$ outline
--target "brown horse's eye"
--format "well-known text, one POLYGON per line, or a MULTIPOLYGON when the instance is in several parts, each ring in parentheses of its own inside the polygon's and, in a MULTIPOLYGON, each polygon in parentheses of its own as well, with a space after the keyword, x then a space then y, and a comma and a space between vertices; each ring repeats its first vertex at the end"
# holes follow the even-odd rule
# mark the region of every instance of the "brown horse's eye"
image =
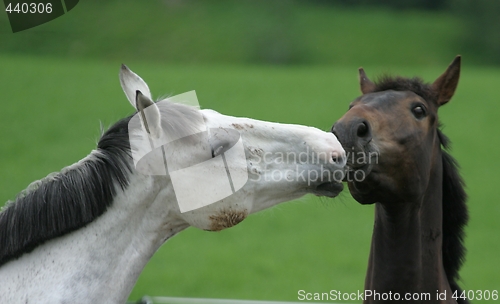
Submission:
POLYGON ((421 119, 426 116, 426 112, 424 107, 421 105, 417 105, 413 107, 412 110, 413 115, 418 119, 421 119))

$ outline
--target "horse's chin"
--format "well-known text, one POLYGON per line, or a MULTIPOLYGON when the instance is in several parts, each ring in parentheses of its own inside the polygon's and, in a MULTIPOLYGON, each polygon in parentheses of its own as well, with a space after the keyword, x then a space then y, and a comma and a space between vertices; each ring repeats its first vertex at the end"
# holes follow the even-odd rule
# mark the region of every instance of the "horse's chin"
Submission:
POLYGON ((342 183, 332 182, 328 182, 319 185, 314 189, 312 193, 317 196, 324 196, 328 197, 333 198, 339 195, 340 191, 341 193, 344 187, 342 183))
MULTIPOLYGON (((401 193, 397 191, 398 187, 398 180, 391 178, 382 172, 376 171, 372 171, 371 174, 367 175, 366 179, 361 181, 349 181, 348 186, 351 194, 356 201, 363 205, 377 203, 390 203, 396 201, 401 197, 401 193)), ((403 194, 408 198, 408 193, 406 192, 403 194)))
POLYGON ((372 196, 373 187, 369 184, 365 182, 361 182, 351 181, 353 182, 348 182, 348 184, 349 190, 354 199, 359 203, 364 205, 367 204, 372 204, 376 202, 373 195, 372 196))
POLYGON ((372 204, 376 202, 374 192, 378 190, 379 183, 372 165, 367 165, 356 169, 348 168, 344 181, 348 182, 348 187, 351 194, 355 200, 361 204, 372 204))

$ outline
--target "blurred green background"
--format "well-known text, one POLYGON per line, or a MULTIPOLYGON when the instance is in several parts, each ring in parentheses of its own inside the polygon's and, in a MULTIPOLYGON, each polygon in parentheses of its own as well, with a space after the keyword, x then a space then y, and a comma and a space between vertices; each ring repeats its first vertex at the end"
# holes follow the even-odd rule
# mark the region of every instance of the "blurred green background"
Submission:
MULTIPOLYGON (((0 128, 0 202, 10 200, 30 183, 81 159, 93 149, 100 133, 100 121, 105 127, 133 112, 117 81, 119 65, 125 63, 146 80, 156 97, 196 90, 201 106, 229 115, 314 126, 326 131, 347 109, 348 103, 358 95, 357 68, 363 66, 371 78, 386 72, 412 76, 418 75, 432 82, 458 53, 463 55, 463 67, 459 88, 451 103, 439 111, 445 132, 453 141, 453 154, 459 161, 467 186, 471 219, 467 231, 467 260, 461 272, 461 286, 467 290, 500 290, 499 191, 496 175, 499 170, 496 131, 500 129, 500 67, 500 2, 495 0, 410 0, 302 1, 284 0, 200 1, 190 0, 112 1, 82 0, 70 13, 48 23, 13 35, 5 13, 0 13, 0 85, 2 100, 0 128)), ((373 221, 373 206, 360 206, 345 190, 337 199, 322 199, 309 196, 251 216, 236 227, 217 233, 211 233, 189 228, 165 244, 147 265, 130 297, 134 301, 144 295, 279 300, 297 301, 297 291, 326 292, 332 289, 353 293, 363 288, 373 221)))

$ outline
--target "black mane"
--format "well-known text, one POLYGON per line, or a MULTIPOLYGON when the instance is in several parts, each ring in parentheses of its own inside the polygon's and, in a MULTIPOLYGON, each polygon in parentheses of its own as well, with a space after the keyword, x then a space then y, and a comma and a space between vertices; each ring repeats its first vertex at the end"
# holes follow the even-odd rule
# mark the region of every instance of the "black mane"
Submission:
POLYGON ((9 202, 0 213, 0 266, 31 251, 44 242, 83 227, 104 213, 112 203, 119 187, 123 190, 128 186, 131 169, 130 156, 130 147, 128 135, 128 123, 131 117, 127 117, 119 121, 104 133, 98 142, 97 151, 77 165, 64 169, 59 173, 47 177, 30 185, 26 191, 20 193, 14 202, 9 202))
POLYGON ((391 76, 385 75, 380 78, 376 83, 375 90, 374 88, 373 92, 379 92, 388 90, 403 91, 409 91, 413 92, 423 98, 424 100, 429 101, 436 102, 437 98, 437 94, 432 90, 431 85, 424 82, 421 78, 417 77, 409 78, 397 76, 391 76))
MULTIPOLYGON (((461 291, 457 283, 459 276, 458 272, 464 261, 466 250, 464 244, 464 230, 469 218, 466 204, 467 196, 464 188, 465 184, 458 171, 459 167, 455 159, 446 151, 442 151, 443 177, 442 189, 443 193, 443 245, 442 249, 443 255, 443 265, 449 282, 453 292, 456 290, 461 291)), ((444 149, 449 149, 450 143, 447 137, 438 128, 438 133, 441 144, 444 149)), ((458 303, 468 303, 468 301, 462 299, 458 299, 458 303)))
MULTIPOLYGON (((458 272, 464 261, 466 250, 464 244, 464 229, 468 221, 468 212, 466 204, 467 196, 464 189, 465 185, 458 171, 459 166, 455 159, 446 151, 450 149, 450 141, 438 127, 437 131, 439 139, 443 149, 442 154, 443 176, 442 190, 443 198, 442 206, 443 214, 443 243, 442 247, 443 259, 443 264, 448 280, 453 291, 461 289, 457 283, 459 276, 458 272)), ((430 84, 426 83, 420 78, 416 77, 412 78, 384 76, 376 82, 374 92, 379 92, 388 90, 403 91, 411 91, 420 96, 425 100, 436 103, 437 99, 437 95, 432 89, 430 84)), ((467 301, 463 302, 459 298, 459 303, 468 303, 467 301)))

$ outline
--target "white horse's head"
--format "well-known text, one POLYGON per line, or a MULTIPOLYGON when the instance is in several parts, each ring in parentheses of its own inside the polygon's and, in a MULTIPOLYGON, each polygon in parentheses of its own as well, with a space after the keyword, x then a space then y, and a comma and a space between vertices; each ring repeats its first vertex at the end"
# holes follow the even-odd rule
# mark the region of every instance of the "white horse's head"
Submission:
POLYGON ((153 103, 148 86, 141 78, 123 65, 119 76, 122 86, 128 99, 138 112, 129 122, 129 132, 133 157, 136 170, 152 177, 157 183, 165 186, 156 199, 171 202, 172 211, 177 219, 204 230, 221 230, 237 224, 250 214, 289 200, 295 199, 309 193, 321 196, 335 197, 342 189, 343 167, 345 163, 345 152, 334 135, 312 127, 267 122, 245 118, 226 116, 212 110, 203 110, 177 103, 195 97, 194 92, 183 94, 183 98, 164 99, 153 103))

